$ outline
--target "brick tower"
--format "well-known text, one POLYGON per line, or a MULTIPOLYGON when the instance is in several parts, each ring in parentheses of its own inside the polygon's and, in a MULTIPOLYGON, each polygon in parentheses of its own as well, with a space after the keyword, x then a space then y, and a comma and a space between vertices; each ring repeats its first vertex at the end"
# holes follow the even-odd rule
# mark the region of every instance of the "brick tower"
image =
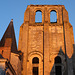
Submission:
POLYGON ((72 57, 73 53, 73 46, 74 42, 73 31, 72 25, 69 22, 68 13, 64 6, 62 5, 29 5, 26 10, 24 16, 24 23, 21 25, 20 30, 19 41, 18 50, 21 50, 23 53, 23 62, 22 67, 23 65, 22 75, 73 75, 72 57), (36 11, 37 13, 39 10, 42 14, 42 20, 41 24, 40 22, 35 22, 36 11), (55 22, 51 22, 50 19, 51 19, 50 16, 52 11, 56 12, 57 16, 57 21, 55 22))

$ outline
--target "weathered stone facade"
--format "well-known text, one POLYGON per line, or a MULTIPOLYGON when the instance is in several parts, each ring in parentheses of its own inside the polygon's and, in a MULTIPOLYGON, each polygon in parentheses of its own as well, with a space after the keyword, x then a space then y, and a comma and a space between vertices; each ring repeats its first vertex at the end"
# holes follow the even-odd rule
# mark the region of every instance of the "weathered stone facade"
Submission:
POLYGON ((72 57, 73 53, 73 46, 74 42, 73 31, 72 25, 69 22, 68 13, 64 6, 62 5, 29 5, 26 10, 24 16, 24 23, 21 25, 20 30, 19 41, 18 50, 21 50, 23 53, 23 67, 22 74, 24 75, 44 75, 42 74, 47 75, 73 75, 72 57), (41 11, 42 13, 42 22, 40 23, 36 23, 35 20, 35 16, 37 11, 41 11), (53 12, 51 11, 55 11, 57 15, 57 22, 53 23, 50 22, 50 12, 53 12), (39 59, 39 63, 37 64, 36 62, 35 64, 33 63, 32 62, 35 57, 39 59), (33 70, 35 69, 33 68, 38 68, 38 73, 39 74, 36 74, 37 72, 33 70), (59 69, 61 73, 56 73, 58 69, 59 69), (60 58, 61 62, 59 62, 58 62, 59 60, 60 58), (57 60, 58 63, 55 63, 57 60))
POLYGON ((18 51, 17 49, 15 35, 13 25, 13 21, 12 19, 3 37, 0 42, 0 72, 6 73, 6 75, 75 75, 75 48, 74 41, 73 30, 72 26, 69 22, 68 13, 64 6, 65 5, 29 5, 26 10, 24 16, 24 22, 21 26, 20 29, 19 42, 18 47, 18 51), (42 14, 42 21, 41 23, 39 22, 36 23, 35 20, 36 19, 35 16, 37 11, 40 11, 42 14), (57 21, 56 22, 52 22, 50 21, 51 17, 50 16, 52 11, 56 12, 57 17, 57 21))

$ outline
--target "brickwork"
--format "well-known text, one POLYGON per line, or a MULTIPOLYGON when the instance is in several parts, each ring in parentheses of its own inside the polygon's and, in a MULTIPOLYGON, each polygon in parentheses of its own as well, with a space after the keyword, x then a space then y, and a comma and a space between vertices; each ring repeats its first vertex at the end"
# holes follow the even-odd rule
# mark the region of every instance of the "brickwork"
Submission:
POLYGON ((0 47, 0 54, 5 58, 9 60, 10 60, 11 48, 11 44, 12 42, 11 38, 7 38, 5 42, 5 43, 4 47, 0 47))

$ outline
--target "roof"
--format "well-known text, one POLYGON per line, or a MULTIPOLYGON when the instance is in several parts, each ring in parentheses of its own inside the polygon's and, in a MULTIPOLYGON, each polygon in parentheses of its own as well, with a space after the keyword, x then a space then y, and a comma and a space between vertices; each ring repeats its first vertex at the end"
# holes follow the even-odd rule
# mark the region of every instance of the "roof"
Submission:
POLYGON ((16 52, 17 51, 17 47, 15 35, 13 23, 13 19, 12 18, 3 36, 0 43, 1 43, 1 47, 3 47, 5 44, 5 39, 7 38, 11 38, 12 40, 11 50, 12 52, 16 52))

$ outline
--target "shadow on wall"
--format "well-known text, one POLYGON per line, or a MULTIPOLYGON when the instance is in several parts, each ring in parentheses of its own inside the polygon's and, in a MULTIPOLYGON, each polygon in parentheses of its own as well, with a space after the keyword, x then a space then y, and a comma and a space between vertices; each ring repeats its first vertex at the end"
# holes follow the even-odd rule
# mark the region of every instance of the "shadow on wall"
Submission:
MULTIPOLYGON (((55 58, 54 60, 54 64, 51 70, 50 75, 67 75, 69 74, 67 73, 72 73, 68 75, 74 75, 75 75, 75 69, 74 68, 75 64, 74 66, 75 60, 74 61, 75 57, 75 51, 73 54, 71 58, 70 59, 67 55, 66 56, 62 50, 62 48, 60 48, 60 50, 58 54, 55 58)), ((75 49, 75 44, 74 46, 74 51, 75 49)))

